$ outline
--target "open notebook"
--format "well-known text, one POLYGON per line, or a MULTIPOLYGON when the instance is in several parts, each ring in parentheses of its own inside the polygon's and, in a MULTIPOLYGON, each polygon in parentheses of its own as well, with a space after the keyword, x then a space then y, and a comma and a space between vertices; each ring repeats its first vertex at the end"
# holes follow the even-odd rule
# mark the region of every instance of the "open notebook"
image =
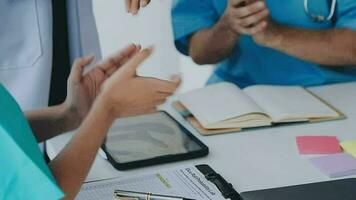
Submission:
POLYGON ((250 128, 268 126, 279 123, 302 122, 317 122, 344 118, 343 114, 321 99, 303 87, 295 86, 274 86, 262 85, 252 86, 242 89, 233 84, 224 82, 188 92, 183 94, 178 97, 178 101, 173 103, 174 107, 201 133, 205 135, 239 131, 246 128, 250 128))

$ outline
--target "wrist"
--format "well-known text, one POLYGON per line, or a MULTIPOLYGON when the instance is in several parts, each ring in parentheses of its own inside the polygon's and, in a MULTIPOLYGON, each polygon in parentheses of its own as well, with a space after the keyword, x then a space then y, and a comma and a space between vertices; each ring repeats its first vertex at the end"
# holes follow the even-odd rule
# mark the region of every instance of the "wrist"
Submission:
POLYGON ((75 129, 78 128, 82 120, 81 117, 75 108, 74 108, 70 105, 68 103, 64 102, 63 104, 59 105, 59 112, 61 116, 61 117, 67 126, 68 127, 71 129, 75 129))
POLYGON ((270 48, 278 48, 282 43, 284 35, 285 27, 275 24, 273 24, 269 26, 271 27, 267 27, 266 30, 261 33, 255 35, 254 38, 256 42, 257 43, 262 46, 270 48))
POLYGON ((235 40, 237 40, 239 36, 239 32, 238 34, 232 27, 231 23, 228 21, 230 20, 228 16, 225 13, 216 24, 213 29, 215 33, 221 33, 221 32, 225 33, 224 36, 225 37, 235 40))
POLYGON ((105 118, 109 121, 113 121, 120 116, 120 114, 116 112, 117 108, 114 108, 113 104, 109 97, 105 96, 107 95, 100 94, 95 101, 93 105, 93 109, 92 110, 101 114, 105 118))

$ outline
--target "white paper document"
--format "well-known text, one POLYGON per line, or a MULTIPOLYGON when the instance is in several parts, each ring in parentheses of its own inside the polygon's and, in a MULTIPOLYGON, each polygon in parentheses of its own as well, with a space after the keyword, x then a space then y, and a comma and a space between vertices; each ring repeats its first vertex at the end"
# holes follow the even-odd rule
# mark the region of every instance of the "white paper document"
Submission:
POLYGON ((76 199, 79 200, 95 200, 99 199, 104 200, 113 200, 113 194, 114 190, 120 190, 140 192, 182 197, 200 200, 225 200, 216 186, 205 178, 203 174, 194 166, 189 166, 176 169, 167 170, 159 172, 132 177, 126 177, 87 183, 83 185, 79 194, 76 199))
POLYGON ((179 55, 174 45, 173 30, 171 24, 171 14, 170 10, 172 1, 168 0, 156 0, 151 2, 147 8, 140 10, 138 15, 133 16, 125 11, 125 6, 124 1, 112 0, 94 0, 93 2, 101 48, 104 58, 132 43, 140 44, 144 47, 154 46, 154 52, 145 62, 141 64, 137 71, 139 76, 156 78, 166 80, 171 80, 172 76, 177 74, 181 74, 179 63, 179 55))

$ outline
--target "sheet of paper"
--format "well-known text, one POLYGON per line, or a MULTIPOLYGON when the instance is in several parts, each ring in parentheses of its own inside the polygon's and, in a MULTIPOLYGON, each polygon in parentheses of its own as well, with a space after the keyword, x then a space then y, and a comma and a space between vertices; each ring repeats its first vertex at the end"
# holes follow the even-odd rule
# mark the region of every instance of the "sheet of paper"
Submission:
POLYGON ((356 175, 356 159, 350 155, 343 153, 339 153, 341 154, 336 154, 315 158, 314 158, 310 160, 313 165, 322 172, 327 175, 331 178, 333 178, 352 175, 356 175))
POLYGON ((349 141, 345 141, 340 143, 341 146, 345 152, 350 154, 354 157, 356 158, 356 140, 351 140, 349 141))
POLYGON ((164 0, 159 0, 151 1, 150 5, 143 9, 141 9, 139 15, 133 16, 125 11, 125 6, 124 1, 120 0, 95 0, 93 1, 99 36, 103 56, 106 57, 131 43, 136 43, 140 44, 144 47, 154 46, 154 52, 145 62, 141 64, 137 71, 139 76, 156 78, 166 80, 171 80, 172 75, 180 74, 179 55, 174 45, 173 32, 171 24, 171 15, 170 10, 172 1, 164 0))
POLYGON ((252 86, 244 89, 244 92, 250 96, 255 102, 271 116, 275 122, 291 119, 304 119, 305 121, 310 118, 331 117, 338 117, 339 114, 308 92, 303 88, 298 86, 276 86, 258 85, 256 86, 252 86))
POLYGON ((300 154, 332 154, 341 153, 342 151, 341 146, 340 148, 339 142, 337 138, 332 136, 298 136, 297 138, 296 136, 296 141, 298 148, 300 154))
POLYGON ((179 100, 181 101, 183 105, 187 107, 190 111, 199 121, 204 127, 206 127, 212 124, 250 113, 263 112, 257 105, 236 86, 232 84, 228 83, 219 83, 204 88, 191 91, 183 94, 179 96, 179 100))
POLYGON ((122 190, 131 191, 143 192, 189 198, 199 200, 226 200, 221 194, 214 184, 206 180, 202 173, 193 166, 189 166, 176 169, 173 169, 155 173, 147 174, 139 176, 123 178, 119 178, 84 184, 76 200, 95 200, 99 199, 104 200, 113 200, 113 192, 118 189, 122 190))

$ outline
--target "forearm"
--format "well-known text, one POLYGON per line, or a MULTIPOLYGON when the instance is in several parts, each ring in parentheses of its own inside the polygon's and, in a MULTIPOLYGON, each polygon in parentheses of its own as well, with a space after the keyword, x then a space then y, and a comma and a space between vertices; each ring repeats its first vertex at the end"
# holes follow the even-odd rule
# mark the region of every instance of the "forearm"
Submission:
POLYGON ((270 39, 266 46, 277 50, 297 58, 310 62, 322 65, 335 66, 339 66, 356 65, 356 32, 354 31, 344 29, 324 30, 310 30, 281 27, 274 38, 275 39, 270 39))
POLYGON ((75 119, 75 116, 71 114, 70 110, 63 104, 59 105, 38 110, 30 111, 25 113, 31 128, 38 142, 42 142, 46 140, 56 136, 62 133, 75 129, 78 125, 77 121, 80 121, 77 119, 75 119))
POLYGON ((205 29, 200 31, 196 33, 190 38, 189 45, 189 53, 193 60, 198 64, 214 64, 219 62, 225 59, 230 56, 235 46, 238 39, 238 35, 227 27, 221 19, 216 25, 209 29, 205 29))
POLYGON ((114 118, 110 116, 105 108, 98 104, 94 104, 94 106, 84 121, 71 141, 64 149, 49 165, 56 180, 59 185, 66 194, 66 199, 74 199, 78 192, 87 175, 99 149, 102 144, 107 133, 112 123, 114 118))

